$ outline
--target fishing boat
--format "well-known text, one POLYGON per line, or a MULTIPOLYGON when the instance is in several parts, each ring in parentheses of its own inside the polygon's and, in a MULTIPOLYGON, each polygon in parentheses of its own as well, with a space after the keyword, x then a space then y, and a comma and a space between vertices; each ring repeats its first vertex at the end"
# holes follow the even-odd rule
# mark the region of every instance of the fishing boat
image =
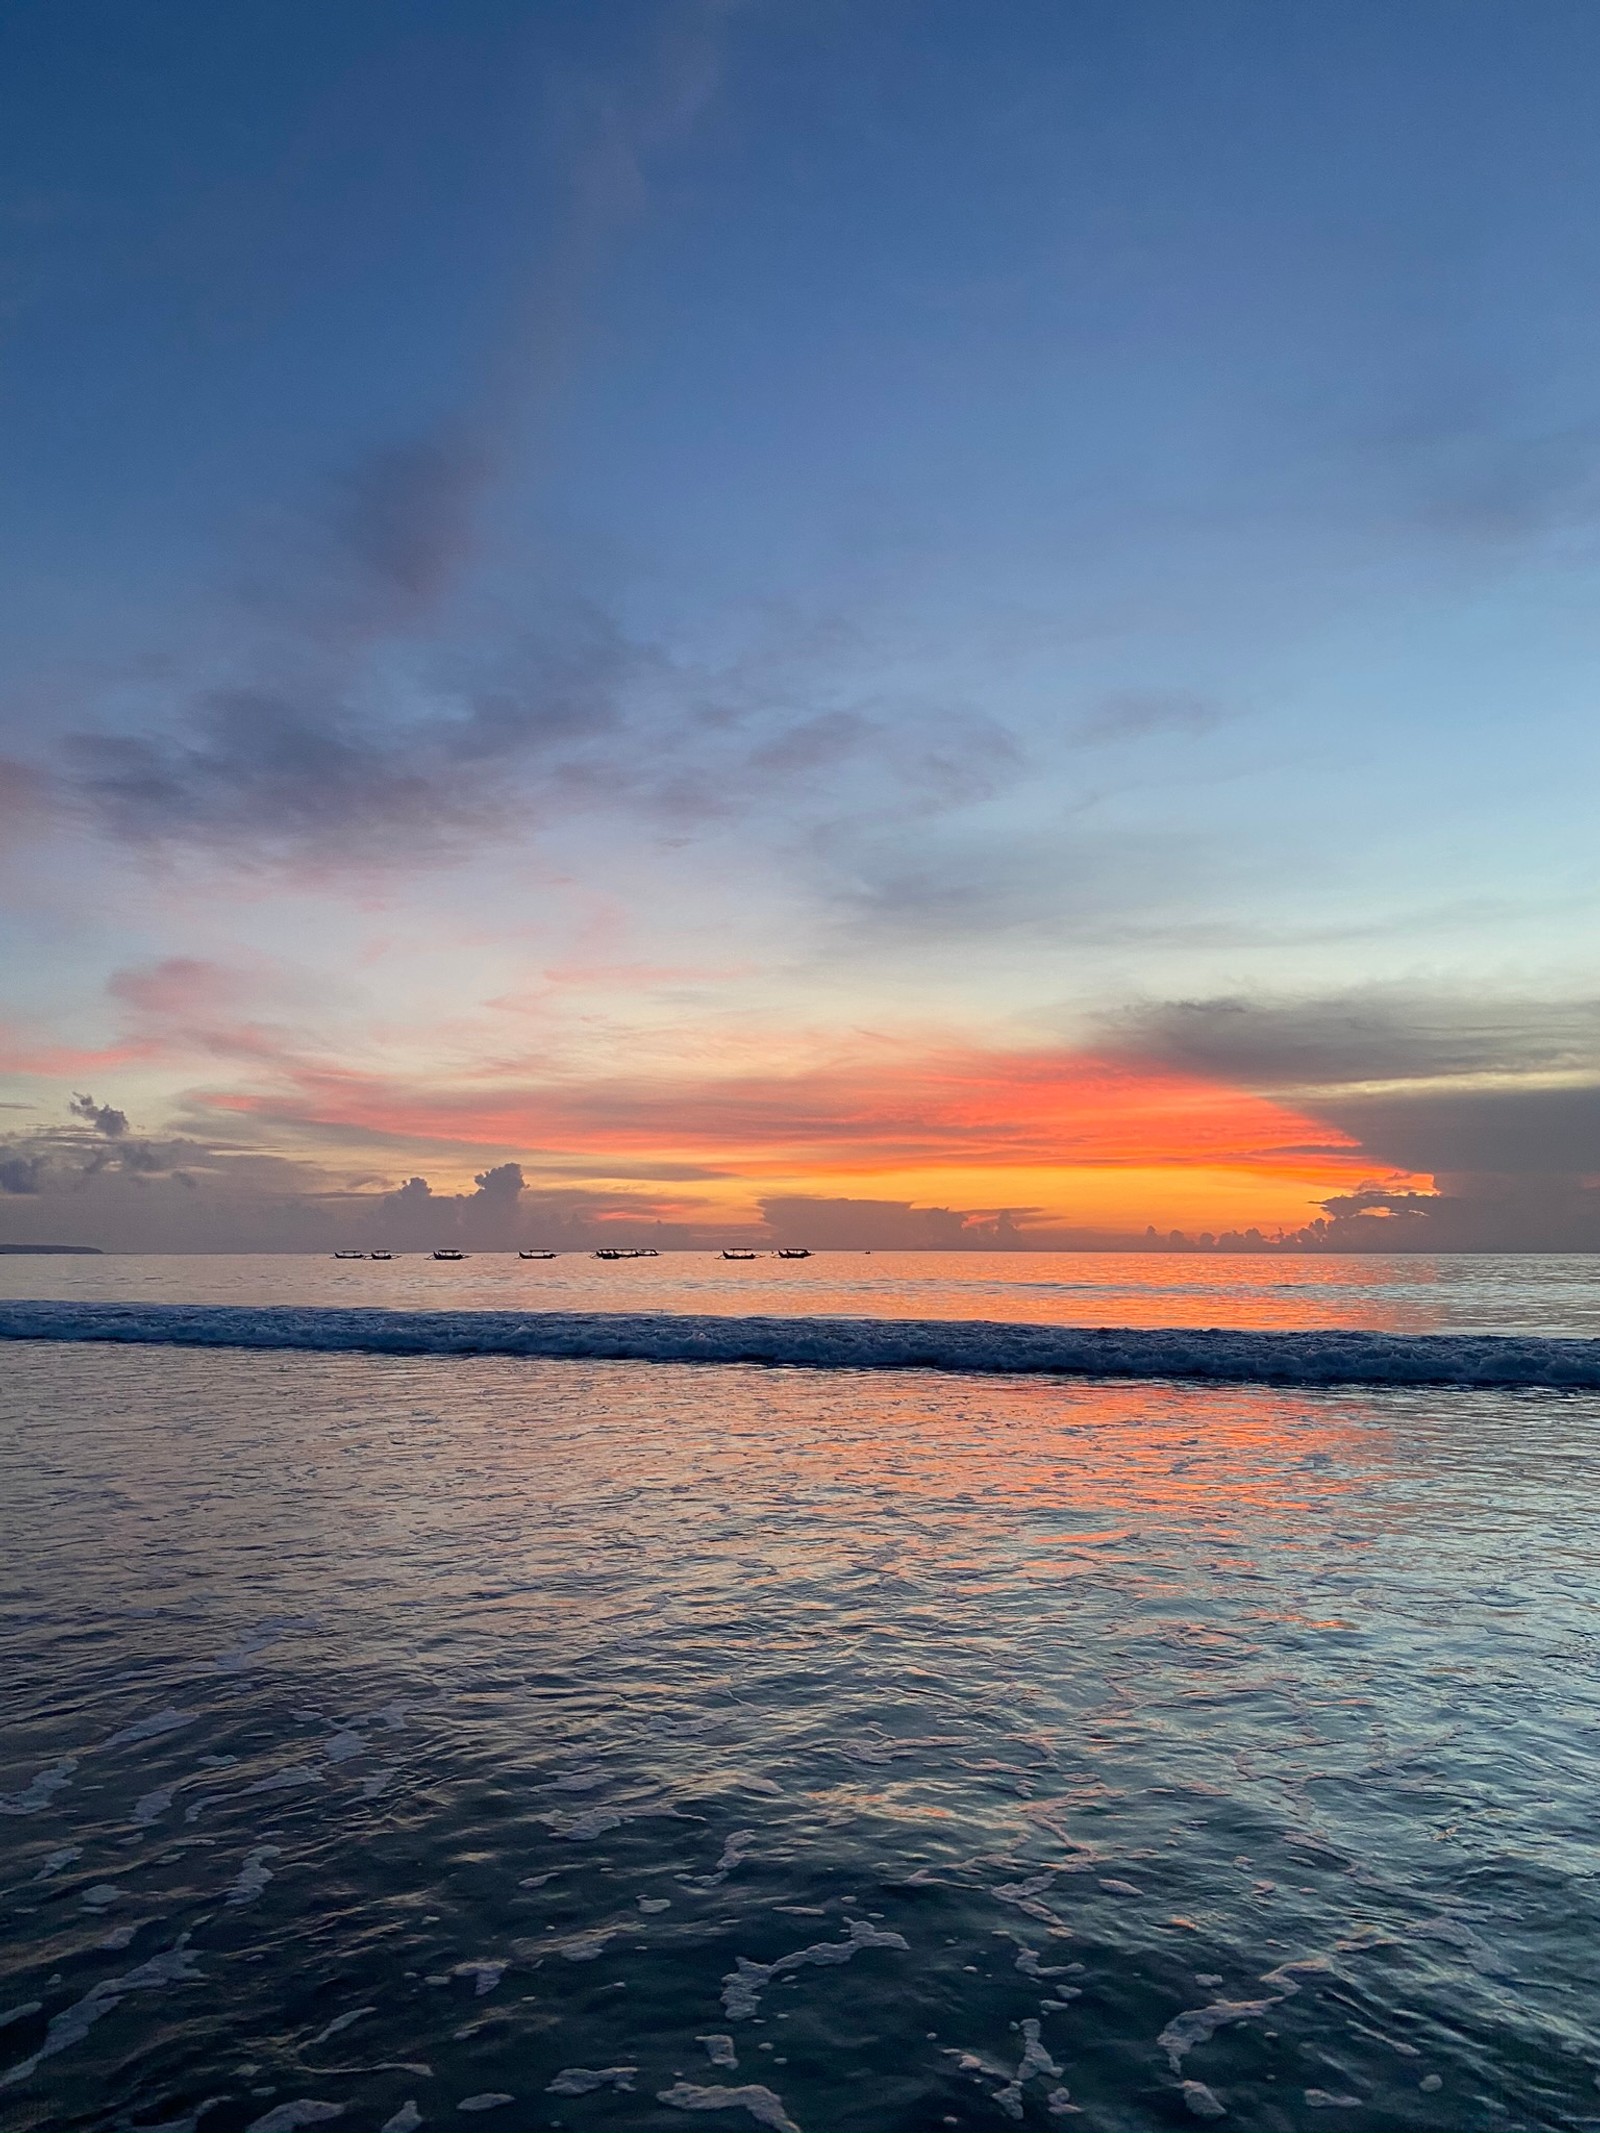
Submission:
POLYGON ((525 1261, 536 1260, 552 1260, 557 1256, 553 1251, 543 1250, 519 1250, 518 1258, 525 1261))
POLYGON ((366 1255, 362 1250, 336 1250, 332 1256, 337 1260, 362 1260, 366 1255))
POLYGON ((801 1260, 808 1259, 812 1255, 809 1248, 779 1248, 776 1255, 781 1259, 790 1260, 801 1260))
POLYGON ((724 1260, 741 1261, 754 1261, 758 1255, 754 1250, 734 1249, 724 1249, 720 1255, 724 1260))
POLYGON ((634 1258, 636 1254, 630 1250, 619 1248, 597 1248, 594 1252, 593 1256, 600 1260, 611 1261, 617 1261, 634 1258))
POLYGON ((374 1250, 368 1256, 372 1261, 392 1261, 393 1254, 388 1251, 374 1250))
POLYGON ((454 1262, 463 1260, 466 1256, 462 1251, 454 1249, 440 1249, 433 1251, 432 1256, 435 1261, 449 1261, 454 1262))

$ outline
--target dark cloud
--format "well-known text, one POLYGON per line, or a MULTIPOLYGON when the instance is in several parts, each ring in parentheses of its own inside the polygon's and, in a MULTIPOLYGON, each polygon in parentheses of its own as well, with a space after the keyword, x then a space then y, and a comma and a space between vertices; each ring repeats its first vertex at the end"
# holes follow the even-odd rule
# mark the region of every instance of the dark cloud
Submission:
POLYGON ((109 1139, 118 1140, 127 1133, 128 1119, 125 1113, 108 1105, 97 1105, 91 1094, 77 1093, 72 1097, 68 1108, 72 1114, 90 1126, 99 1134, 109 1139))
POLYGON ((1390 988, 1294 1001, 1224 998, 1143 1006, 1112 1018, 1107 1027, 1115 1051, 1277 1096, 1356 1142, 1377 1172, 1432 1179, 1437 1190, 1391 1189, 1382 1183, 1326 1202, 1324 1218, 1289 1241, 1306 1248, 1345 1250, 1600 1250, 1600 1003, 1590 999, 1533 1001, 1407 993, 1390 988))
POLYGON ((1452 1076, 1600 1069, 1600 1000, 1515 1001, 1370 989, 1331 996, 1275 1001, 1236 996, 1152 1004, 1122 1011, 1105 1024, 1113 1050, 1265 1089, 1312 1088, 1452 1076))
POLYGON ((62 748, 66 790, 98 826, 119 840, 139 845, 220 847, 235 853, 307 853, 325 861, 422 858, 515 817, 532 802, 606 789, 604 742, 623 725, 622 692, 649 659, 591 614, 574 612, 543 643, 518 647, 507 672, 473 686, 427 688, 423 708, 388 714, 373 708, 361 677, 305 677, 199 691, 170 707, 164 723, 149 731, 71 735, 62 748))
POLYGON ((1400 1094, 1335 1096, 1317 1102, 1317 1114, 1350 1135, 1377 1160, 1414 1173, 1544 1177, 1600 1174, 1600 1084, 1451 1089, 1433 1087, 1400 1094))
POLYGON ((1477 1176, 1439 1179, 1441 1190, 1432 1193, 1389 1191, 1377 1187, 1327 1200, 1323 1219, 1285 1241, 1300 1248, 1369 1252, 1600 1252, 1600 1190, 1577 1177, 1477 1176))
POLYGON ((7 1154, 0 1157, 0 1193, 17 1196, 32 1196, 40 1192, 46 1169, 45 1159, 39 1155, 7 1154))
POLYGON ((372 448, 337 482, 331 523, 348 554, 378 582, 393 590, 412 608, 437 601, 471 552, 473 508, 491 470, 488 455, 459 438, 437 437, 372 448))

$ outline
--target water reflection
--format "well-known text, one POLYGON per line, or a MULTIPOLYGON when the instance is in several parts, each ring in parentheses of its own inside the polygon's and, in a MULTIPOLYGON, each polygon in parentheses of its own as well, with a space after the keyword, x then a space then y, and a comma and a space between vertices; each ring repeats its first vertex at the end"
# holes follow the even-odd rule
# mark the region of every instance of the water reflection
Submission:
POLYGON ((70 1299, 255 1304, 391 1305, 402 1308, 601 1310, 995 1319, 1008 1322, 1143 1326, 1330 1327, 1402 1332, 1477 1330, 1573 1335, 1600 1334, 1600 1258, 1595 1255, 1299 1256, 883 1252, 872 1254, 819 1253, 805 1261, 726 1262, 711 1254, 666 1253, 654 1260, 602 1263, 581 1252, 546 1262, 522 1262, 513 1254, 482 1254, 446 1266, 419 1254, 378 1263, 295 1255, 72 1259, 0 1258, 0 1295, 70 1299))
POLYGON ((4 1774, 9 2006, 40 2002, 0 2037, 14 2080, 0 2103, 31 2128, 185 2123, 231 2133, 303 2098, 376 2128, 406 2107, 435 2124, 487 2094, 485 2124, 679 2127, 675 2086, 760 2085, 806 2133, 945 2126, 1187 2124, 1185 2081, 1203 2082, 1241 2126, 1356 2128, 1567 2125, 1592 2113, 1597 1972, 1591 1496, 1600 1477, 1600 1400, 1563 1396, 1068 1384, 651 1367, 39 1348, 14 1355, 0 1403, 18 1493, 1 1659, 16 1696, 4 1774), (601 2068, 634 2068, 633 2089, 550 2085, 601 2068))

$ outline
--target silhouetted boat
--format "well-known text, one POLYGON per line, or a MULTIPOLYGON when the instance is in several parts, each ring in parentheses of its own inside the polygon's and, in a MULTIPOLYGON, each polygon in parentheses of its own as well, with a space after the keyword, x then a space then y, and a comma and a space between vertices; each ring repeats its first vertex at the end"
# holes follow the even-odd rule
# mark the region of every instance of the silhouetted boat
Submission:
POLYGON ((390 1261, 393 1257, 392 1253, 385 1251, 372 1251, 368 1256, 375 1261, 390 1261))
POLYGON ((462 1261, 466 1255, 462 1251, 453 1249, 434 1250, 432 1256, 435 1261, 462 1261))
POLYGON ((754 1261, 758 1255, 754 1250, 730 1249, 724 1249, 720 1255, 724 1260, 747 1261, 754 1261))
POLYGON ((802 1260, 807 1259, 812 1255, 809 1248, 779 1248, 776 1255, 781 1259, 790 1260, 802 1260))
POLYGON ((557 1256, 553 1251, 539 1250, 519 1250, 518 1257, 522 1260, 552 1260, 557 1256))
POLYGON ((333 1255, 336 1260, 359 1260, 365 1257, 365 1253, 359 1250, 336 1250, 333 1255))

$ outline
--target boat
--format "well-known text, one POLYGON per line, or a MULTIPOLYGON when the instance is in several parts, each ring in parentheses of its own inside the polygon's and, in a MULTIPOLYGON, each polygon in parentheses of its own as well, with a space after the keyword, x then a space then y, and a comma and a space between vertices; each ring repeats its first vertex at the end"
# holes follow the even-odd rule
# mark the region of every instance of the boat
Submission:
POLYGON ((809 1248, 779 1248, 776 1255, 781 1259, 790 1260, 802 1260, 807 1259, 812 1255, 809 1248))
POLYGON ((723 1249, 721 1256, 724 1260, 743 1261, 754 1261, 758 1255, 754 1250, 734 1249, 723 1249))
POLYGON ((336 1250, 332 1256, 338 1260, 362 1260, 366 1255, 362 1250, 336 1250))
POLYGON ((543 1250, 519 1250, 518 1258, 525 1261, 534 1260, 552 1260, 557 1256, 553 1251, 543 1250))
POLYGON ((433 1251, 432 1256, 435 1261, 462 1261, 466 1256, 462 1251, 454 1249, 441 1249, 433 1251))
POLYGON ((388 1251, 374 1250, 368 1256, 372 1261, 392 1261, 393 1254, 388 1251))
POLYGON ((593 1255, 598 1259, 608 1261, 617 1261, 634 1258, 636 1255, 633 1251, 621 1248, 597 1248, 593 1255))

